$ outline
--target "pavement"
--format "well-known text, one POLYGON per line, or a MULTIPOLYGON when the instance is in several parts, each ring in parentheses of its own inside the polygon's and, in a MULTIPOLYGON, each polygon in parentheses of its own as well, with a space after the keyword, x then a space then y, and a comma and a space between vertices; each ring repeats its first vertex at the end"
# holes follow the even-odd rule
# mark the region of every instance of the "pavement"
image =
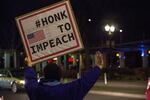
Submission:
POLYGON ((127 87, 134 88, 132 87, 137 88, 146 88, 147 86, 147 82, 145 81, 109 81, 108 79, 107 84, 104 84, 104 81, 97 81, 95 85, 98 86, 106 86, 119 87, 127 87))
POLYGON ((103 95, 116 96, 122 97, 135 98, 145 100, 146 98, 145 93, 147 85, 147 82, 145 81, 139 81, 133 82, 133 81, 131 82, 127 81, 129 82, 125 81, 108 81, 107 84, 104 84, 104 81, 97 81, 95 85, 94 84, 94 88, 88 93, 97 94, 103 95))

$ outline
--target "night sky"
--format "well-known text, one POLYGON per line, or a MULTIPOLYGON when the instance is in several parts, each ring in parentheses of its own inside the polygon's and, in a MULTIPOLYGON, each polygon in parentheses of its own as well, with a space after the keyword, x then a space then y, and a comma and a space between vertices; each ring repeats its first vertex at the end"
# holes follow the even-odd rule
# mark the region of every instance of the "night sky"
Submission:
MULTIPOLYGON (((93 45, 99 43, 103 40, 105 40, 108 38, 108 34, 104 30, 104 26, 107 24, 114 24, 117 28, 112 37, 110 37, 118 43, 119 43, 120 36, 121 38, 123 43, 126 43, 135 41, 150 40, 150 35, 149 31, 150 27, 150 7, 148 1, 149 0, 70 0, 72 5, 73 10, 80 30, 81 35, 85 45, 90 46, 95 46, 93 45), (123 31, 121 34, 119 31, 121 28, 123 31), (88 19, 91 19, 91 22, 88 21, 88 19)), ((4 0, 0 5, 0 10, 1 14, 0 21, 0 48, 3 49, 20 49, 22 48, 22 44, 21 39, 18 32, 15 21, 15 17, 19 16, 23 14, 27 13, 40 8, 57 2, 61 0, 8 0, 4 0)))

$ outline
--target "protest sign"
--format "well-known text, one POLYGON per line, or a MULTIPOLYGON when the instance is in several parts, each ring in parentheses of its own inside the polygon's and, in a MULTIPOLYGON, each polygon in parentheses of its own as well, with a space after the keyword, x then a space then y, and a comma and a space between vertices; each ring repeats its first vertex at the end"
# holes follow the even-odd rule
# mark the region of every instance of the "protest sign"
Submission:
POLYGON ((20 16, 16 18, 17 25, 22 39, 27 55, 31 60, 33 65, 34 64, 51 58, 58 56, 74 51, 78 50, 83 48, 82 40, 80 36, 79 30, 70 4, 71 3, 67 0, 65 0, 44 8, 40 9, 24 15, 20 16))

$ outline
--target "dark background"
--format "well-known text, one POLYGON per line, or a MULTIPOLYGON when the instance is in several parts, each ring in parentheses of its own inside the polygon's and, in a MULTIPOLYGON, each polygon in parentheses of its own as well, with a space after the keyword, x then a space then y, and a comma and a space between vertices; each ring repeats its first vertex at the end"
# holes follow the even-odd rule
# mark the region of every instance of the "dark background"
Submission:
MULTIPOLYGON (((70 0, 73 8, 74 13, 78 23, 81 34, 83 40, 85 45, 90 47, 95 45, 96 44, 101 42, 101 40, 104 40, 108 38, 108 34, 104 31, 104 25, 111 23, 115 25, 117 29, 113 34, 112 39, 119 43, 121 37, 123 43, 127 43, 129 42, 136 41, 149 40, 150 38, 149 30, 150 28, 150 14, 149 12, 150 8, 148 0, 70 0), (123 31, 121 34, 119 31, 121 28, 123 31), (88 21, 88 19, 91 19, 91 22, 88 21)), ((0 20, 0 48, 3 49, 15 49, 19 50, 22 49, 22 42, 17 29, 15 21, 15 17, 19 16, 21 15, 51 4, 52 4, 57 2, 61 0, 3 0, 0 5, 0 13, 1 11, 0 20)))

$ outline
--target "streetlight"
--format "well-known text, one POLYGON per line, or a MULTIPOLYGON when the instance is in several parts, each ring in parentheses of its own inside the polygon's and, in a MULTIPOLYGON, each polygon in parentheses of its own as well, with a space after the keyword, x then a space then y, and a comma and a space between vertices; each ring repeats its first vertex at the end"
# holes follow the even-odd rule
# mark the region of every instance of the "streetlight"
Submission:
POLYGON ((107 24, 105 27, 105 31, 110 32, 107 34, 111 35, 113 31, 114 32, 115 31, 115 27, 116 26, 112 25, 111 26, 107 24))
MULTIPOLYGON (((113 25, 108 25, 108 23, 105 27, 105 31, 107 31, 109 35, 113 35, 112 34, 115 30, 115 26, 113 25)), ((107 84, 107 73, 105 71, 104 76, 104 83, 107 84)), ((111 48, 111 38, 109 36, 109 48, 111 48)), ((111 58, 109 58, 109 62, 111 66, 111 60, 110 62, 111 58)), ((110 56, 109 55, 109 57, 110 57, 110 56)))
POLYGON ((88 21, 91 22, 92 21, 89 17, 88 21))
MULTIPOLYGON (((109 47, 111 47, 111 42, 112 44, 111 37, 112 34, 116 29, 114 25, 108 25, 108 24, 104 27, 106 32, 108 32, 109 38, 109 47)), ((122 31, 122 30, 121 29, 121 31, 122 31)))
POLYGON ((122 30, 121 28, 119 31, 120 33, 124 31, 122 30))

